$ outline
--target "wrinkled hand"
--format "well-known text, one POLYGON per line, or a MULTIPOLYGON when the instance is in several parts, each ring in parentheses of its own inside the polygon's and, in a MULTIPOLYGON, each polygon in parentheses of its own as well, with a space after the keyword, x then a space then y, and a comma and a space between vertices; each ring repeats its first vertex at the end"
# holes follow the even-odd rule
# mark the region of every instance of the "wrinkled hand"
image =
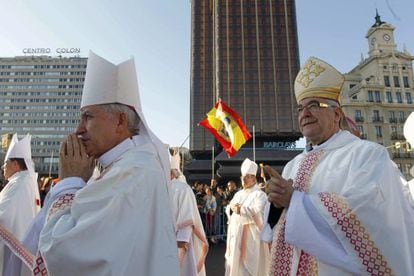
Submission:
POLYGON ((266 183, 268 194, 268 200, 273 203, 275 207, 279 208, 284 207, 288 208, 293 192, 293 180, 287 180, 281 177, 280 174, 269 166, 265 165, 264 168, 265 173, 271 177, 266 183))
POLYGON ((86 183, 92 175, 95 163, 95 159, 87 156, 85 148, 81 141, 76 134, 70 134, 62 143, 60 148, 59 171, 59 179, 61 180, 68 177, 78 177, 82 178, 86 183))

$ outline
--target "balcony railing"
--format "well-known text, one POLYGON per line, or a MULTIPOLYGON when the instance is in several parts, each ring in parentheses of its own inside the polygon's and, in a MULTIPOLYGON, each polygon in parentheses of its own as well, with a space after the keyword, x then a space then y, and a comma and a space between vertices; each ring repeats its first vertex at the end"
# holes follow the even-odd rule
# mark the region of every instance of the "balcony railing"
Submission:
POLYGON ((402 123, 404 123, 406 119, 407 118, 399 118, 399 122, 402 123))
POLYGON ((372 118, 372 122, 376 123, 380 122, 381 124, 383 121, 383 117, 375 116, 373 117, 372 118))
POLYGON ((398 134, 396 133, 391 133, 391 140, 398 140, 398 134))
POLYGON ((414 156, 414 152, 393 152, 392 155, 393 158, 413 158, 414 156))
POLYGON ((398 119, 394 117, 392 118, 393 117, 389 118, 389 122, 392 123, 398 123, 398 119))
POLYGON ((364 117, 360 116, 356 117, 355 118, 355 122, 364 122, 364 117))
POLYGON ((361 134, 360 138, 363 139, 367 139, 367 134, 363 133, 364 134, 361 134))

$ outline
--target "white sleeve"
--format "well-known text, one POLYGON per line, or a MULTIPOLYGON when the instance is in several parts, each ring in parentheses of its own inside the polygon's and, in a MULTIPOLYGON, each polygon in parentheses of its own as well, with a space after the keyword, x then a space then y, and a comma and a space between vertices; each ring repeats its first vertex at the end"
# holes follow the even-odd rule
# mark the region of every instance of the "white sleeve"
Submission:
POLYGON ((311 255, 316 257, 320 261, 340 268, 352 273, 360 274, 359 266, 345 250, 333 231, 321 215, 313 205, 308 195, 302 192, 294 191, 290 203, 286 216, 286 220, 285 241, 303 249, 311 255))
POLYGON ((268 200, 265 205, 264 211, 263 222, 263 228, 261 232, 260 238, 263 242, 270 243, 272 242, 273 235, 273 231, 268 222, 267 223, 270 210, 270 204, 271 204, 268 200))
POLYGON ((177 231, 177 241, 188 242, 189 242, 192 234, 192 226, 187 226, 182 228, 177 231))

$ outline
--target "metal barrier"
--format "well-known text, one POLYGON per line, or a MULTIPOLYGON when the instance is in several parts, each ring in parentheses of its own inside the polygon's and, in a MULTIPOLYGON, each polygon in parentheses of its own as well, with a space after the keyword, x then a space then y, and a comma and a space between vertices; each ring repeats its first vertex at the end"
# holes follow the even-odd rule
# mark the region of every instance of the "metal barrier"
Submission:
MULTIPOLYGON (((206 225, 204 225, 207 238, 211 240, 213 243, 219 240, 221 240, 226 241, 227 231, 227 216, 225 212, 225 210, 226 206, 220 206, 216 211, 213 222, 213 229, 212 234, 208 234, 208 232, 206 228, 206 225)), ((206 216, 206 213, 202 215, 206 216)))

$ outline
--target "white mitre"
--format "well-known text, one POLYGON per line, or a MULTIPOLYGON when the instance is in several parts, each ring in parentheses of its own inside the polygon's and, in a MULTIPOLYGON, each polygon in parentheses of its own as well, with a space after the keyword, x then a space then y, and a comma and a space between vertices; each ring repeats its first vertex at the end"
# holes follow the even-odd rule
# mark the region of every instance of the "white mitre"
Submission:
POLYGON ((247 158, 243 161, 241 168, 241 174, 242 176, 249 175, 255 175, 256 177, 258 166, 255 162, 254 162, 247 158))
POLYGON ((414 148, 414 112, 411 112, 411 113, 408 117, 405 122, 403 131, 405 139, 409 142, 411 147, 414 148))
POLYGON ((123 62, 118 65, 112 63, 97 55, 90 51, 88 59, 87 68, 84 85, 81 103, 81 108, 86 106, 93 105, 116 103, 123 104, 134 109, 141 121, 138 135, 144 138, 148 138, 152 145, 155 147, 166 177, 168 180, 170 172, 168 156, 165 150, 165 146, 153 133, 147 125, 142 109, 141 105, 134 59, 132 58, 123 62))
POLYGON ((181 158, 179 152, 176 153, 172 155, 170 153, 170 169, 172 170, 176 169, 178 171, 179 175, 177 179, 181 181, 182 182, 187 183, 186 178, 182 172, 180 168, 181 166, 181 158))
POLYGON ((28 134, 23 138, 19 141, 17 137, 17 134, 14 134, 11 140, 11 142, 8 148, 8 150, 5 156, 5 161, 12 158, 20 158, 24 159, 27 168, 29 172, 33 173, 34 171, 34 165, 32 160, 31 147, 31 135, 28 134))

